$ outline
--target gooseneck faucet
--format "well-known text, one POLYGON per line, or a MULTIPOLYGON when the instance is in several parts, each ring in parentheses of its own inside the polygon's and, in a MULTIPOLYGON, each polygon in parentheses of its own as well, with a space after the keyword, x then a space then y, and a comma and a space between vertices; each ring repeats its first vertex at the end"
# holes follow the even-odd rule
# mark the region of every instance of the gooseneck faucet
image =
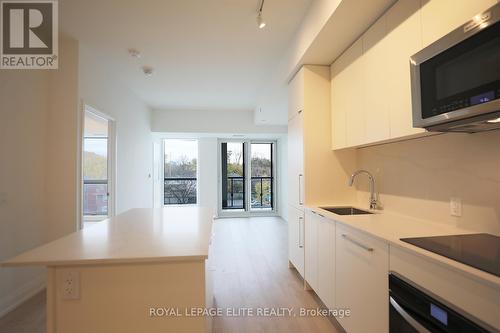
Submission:
POLYGON ((377 205, 377 200, 375 192, 375 180, 372 174, 366 170, 359 170, 355 172, 354 172, 351 176, 348 183, 349 186, 353 186, 354 181, 356 177, 358 175, 363 173, 367 175, 369 179, 370 183, 370 209, 377 209, 378 203, 377 205))

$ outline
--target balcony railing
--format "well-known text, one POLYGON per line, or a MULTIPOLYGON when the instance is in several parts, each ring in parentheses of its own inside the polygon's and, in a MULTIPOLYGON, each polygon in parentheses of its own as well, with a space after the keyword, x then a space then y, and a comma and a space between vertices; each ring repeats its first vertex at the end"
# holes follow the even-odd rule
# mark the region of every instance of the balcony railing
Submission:
POLYGON ((240 176, 231 176, 227 178, 227 191, 225 196, 223 192, 223 208, 226 209, 244 209, 245 205, 245 194, 244 177, 240 176))
POLYGON ((273 209, 273 177, 251 177, 251 194, 252 192, 251 201, 251 208, 262 208, 273 209))
POLYGON ((83 214, 86 216, 104 216, 108 214, 108 180, 83 180, 83 194, 84 198, 83 201, 84 205, 83 210, 83 214))
MULTIPOLYGON (((251 208, 260 209, 258 208, 273 209, 273 177, 251 177, 251 208)), ((240 176, 231 176, 227 178, 227 192, 223 196, 223 209, 245 209, 245 194, 244 177, 240 176)))
POLYGON ((164 177, 164 204, 167 205, 195 204, 197 203, 197 177, 164 177))

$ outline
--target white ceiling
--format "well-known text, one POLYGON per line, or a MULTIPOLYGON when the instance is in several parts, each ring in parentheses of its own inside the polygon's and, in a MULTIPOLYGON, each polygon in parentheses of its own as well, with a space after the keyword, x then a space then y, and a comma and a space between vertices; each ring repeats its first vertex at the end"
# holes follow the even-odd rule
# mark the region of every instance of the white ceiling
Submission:
POLYGON ((129 87, 152 108, 158 109, 225 110, 253 110, 256 106, 259 92, 283 56, 309 5, 314 0, 265 0, 264 15, 267 26, 262 31, 257 28, 256 15, 260 0, 60 0, 60 29, 94 52, 99 52, 102 62, 107 65, 114 76, 129 87), (146 78, 139 69, 143 65, 153 66, 155 70, 153 77, 146 78), (139 59, 132 59, 127 52, 127 48, 138 48, 143 56, 139 59))

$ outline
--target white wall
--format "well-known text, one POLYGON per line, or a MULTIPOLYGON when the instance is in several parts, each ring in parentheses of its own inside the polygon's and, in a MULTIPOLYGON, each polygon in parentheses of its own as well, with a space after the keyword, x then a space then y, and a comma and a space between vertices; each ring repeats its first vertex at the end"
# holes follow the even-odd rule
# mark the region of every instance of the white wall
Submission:
POLYGON ((152 130, 155 132, 172 133, 170 132, 187 133, 242 133, 246 134, 269 133, 287 133, 287 126, 269 126, 255 125, 254 120, 254 111, 198 111, 182 110, 178 111, 164 110, 154 110, 152 114, 152 130))
POLYGON ((202 206, 212 207, 216 213, 217 211, 217 206, 218 198, 217 194, 218 182, 218 146, 217 148, 218 141, 216 137, 202 138, 198 138, 198 203, 202 206))
MULTIPOLYGON (((45 181, 47 129, 45 125, 48 105, 49 71, 29 71, 1 70, 0 76, 0 262, 33 247, 44 243, 46 238, 45 227, 45 181)), ((43 285, 45 269, 17 269, 0 267, 0 317, 43 285)))
MULTIPOLYGON (((74 40, 61 36, 59 43, 59 70, 0 70, 0 260, 1 261, 76 230, 76 121, 78 106, 78 43, 74 40)), ((45 281, 45 268, 0 268, 0 317, 42 288, 45 281)))
POLYGON ((80 98, 88 105, 112 117, 116 122, 117 147, 116 208, 117 214, 132 208, 141 207, 152 207, 153 188, 152 181, 152 159, 153 143, 151 131, 151 114, 149 108, 125 86, 109 73, 109 69, 102 65, 99 60, 99 53, 81 44, 80 51, 80 98))

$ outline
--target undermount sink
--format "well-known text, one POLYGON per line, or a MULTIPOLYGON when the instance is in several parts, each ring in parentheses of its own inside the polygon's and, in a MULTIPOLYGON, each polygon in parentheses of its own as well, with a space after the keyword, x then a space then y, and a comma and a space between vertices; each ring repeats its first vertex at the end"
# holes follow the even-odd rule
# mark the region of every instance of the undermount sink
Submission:
POLYGON ((353 207, 346 206, 342 207, 320 207, 320 208, 333 213, 340 215, 356 215, 373 214, 371 212, 355 208, 353 207))

